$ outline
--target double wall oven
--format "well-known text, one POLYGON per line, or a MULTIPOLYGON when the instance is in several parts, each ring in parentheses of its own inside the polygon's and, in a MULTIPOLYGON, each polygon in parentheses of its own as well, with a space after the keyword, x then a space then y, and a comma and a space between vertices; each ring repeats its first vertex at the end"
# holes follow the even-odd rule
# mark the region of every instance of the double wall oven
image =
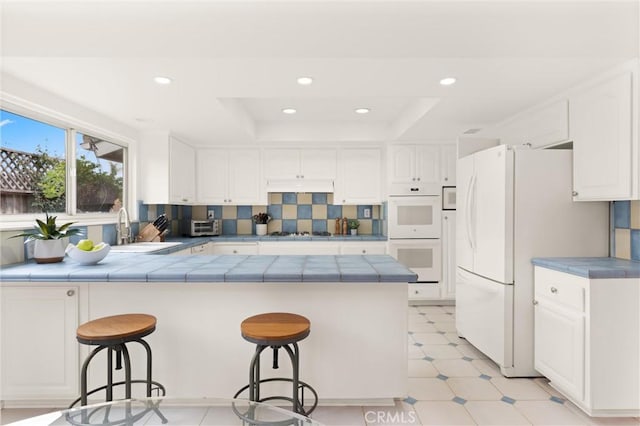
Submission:
POLYGON ((418 275, 417 282, 428 283, 438 283, 441 279, 441 214, 442 202, 440 189, 419 188, 419 191, 396 191, 388 199, 388 227, 389 251, 391 255, 418 275))

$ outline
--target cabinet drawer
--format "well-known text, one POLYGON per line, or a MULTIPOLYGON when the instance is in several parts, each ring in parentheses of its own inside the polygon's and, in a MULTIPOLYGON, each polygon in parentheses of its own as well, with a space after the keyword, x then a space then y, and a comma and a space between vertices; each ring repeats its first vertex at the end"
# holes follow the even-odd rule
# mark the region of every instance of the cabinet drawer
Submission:
POLYGON ((440 299, 440 287, 438 283, 425 283, 423 284, 408 284, 408 296, 409 300, 419 300, 436 299, 440 299))
POLYGON ((191 254, 208 254, 208 243, 206 244, 201 244, 193 247, 192 246, 190 250, 191 254))
POLYGON ((213 243, 211 249, 211 254, 218 255, 258 255, 258 247, 256 243, 236 244, 213 243))
POLYGON ((373 244, 363 245, 355 243, 347 243, 342 244, 341 250, 341 254, 346 255, 378 255, 385 254, 386 250, 386 243, 373 244))
POLYGON ((544 268, 535 266, 535 298, 542 298, 576 310, 583 313, 585 309, 584 297, 585 291, 585 287, 588 281, 587 279, 573 275, 544 268))

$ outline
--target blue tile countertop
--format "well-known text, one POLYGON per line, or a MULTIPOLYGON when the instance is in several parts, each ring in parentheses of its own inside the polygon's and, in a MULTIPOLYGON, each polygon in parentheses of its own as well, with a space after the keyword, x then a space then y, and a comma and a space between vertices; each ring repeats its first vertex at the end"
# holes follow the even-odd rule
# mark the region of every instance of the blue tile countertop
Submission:
POLYGON ((260 255, 221 255, 166 256, 153 254, 109 253, 105 259, 95 265, 88 266, 79 264, 68 258, 59 263, 49 264, 37 264, 32 262, 0 268, 0 281, 54 282, 256 282, 392 282, 405 283, 415 281, 417 276, 390 256, 386 255, 290 255, 282 256, 260 255))
POLYGON ((587 278, 601 279, 612 278, 640 278, 640 262, 608 257, 606 258, 582 257, 570 257, 566 258, 535 258, 531 260, 534 265, 587 278))
POLYGON ((298 242, 302 241, 311 243, 316 242, 338 241, 343 242, 387 242, 387 236, 372 235, 358 236, 288 236, 284 237, 266 236, 240 235, 238 236, 195 237, 173 237, 165 239, 168 242, 180 242, 182 245, 168 247, 164 249, 154 252, 154 254, 170 254, 188 248, 210 242, 217 243, 265 242, 298 242))
POLYGON ((354 236, 348 235, 326 236, 271 236, 241 235, 223 235, 225 236, 205 237, 184 237, 168 238, 167 241, 179 241, 185 243, 192 241, 209 242, 245 242, 268 241, 307 241, 311 242, 318 241, 342 241, 362 242, 387 241, 387 237, 379 235, 360 235, 354 236))

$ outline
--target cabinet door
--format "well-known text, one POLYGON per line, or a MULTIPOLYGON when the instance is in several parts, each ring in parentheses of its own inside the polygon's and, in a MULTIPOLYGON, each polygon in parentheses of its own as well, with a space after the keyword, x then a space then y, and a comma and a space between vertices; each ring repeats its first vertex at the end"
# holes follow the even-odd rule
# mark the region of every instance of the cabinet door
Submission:
POLYGON ((374 148, 369 149, 365 148, 354 148, 341 150, 340 173, 334 198, 334 204, 377 204, 381 203, 381 156, 380 149, 374 148))
POLYGON ((210 204, 222 204, 227 202, 228 196, 228 168, 227 150, 221 149, 202 149, 198 151, 197 162, 197 201, 201 203, 210 204))
POLYGON ((326 179, 333 180, 336 178, 337 168, 337 154, 336 150, 330 149, 305 149, 300 151, 301 163, 301 174, 303 179, 326 179))
POLYGON ((434 183, 439 184, 441 179, 440 168, 440 146, 416 146, 416 152, 415 156, 416 166, 416 181, 423 183, 434 183))
POLYGON ((264 149, 264 175, 266 180, 273 179, 295 179, 300 178, 301 173, 300 166, 300 154, 298 149, 264 149))
POLYGON ((538 299, 535 306, 534 321, 535 330, 534 361, 535 369, 547 377, 564 391, 579 401, 584 400, 584 364, 585 360, 584 325, 585 320, 582 313, 562 308, 543 299, 538 299))
POLYGON ((415 182, 416 176, 415 146, 411 145, 398 145, 391 147, 390 158, 391 158, 390 171, 390 179, 391 183, 410 183, 415 182))
POLYGON ((569 140, 568 101, 565 99, 539 109, 526 112, 499 128, 498 133, 503 144, 514 145, 522 145, 527 144, 534 148, 538 148, 555 144, 569 140))
POLYGON ((170 191, 169 198, 172 203, 181 204, 195 202, 195 188, 196 184, 195 169, 195 150, 190 146, 178 140, 172 138, 169 143, 170 149, 170 156, 169 160, 170 168, 169 172, 170 180, 170 191))
POLYGON ((1 317, 2 324, 1 345, 1 370, 3 399, 68 399, 78 395, 79 360, 78 359, 79 347, 75 337, 78 324, 78 287, 66 286, 61 288, 7 287, 0 289, 2 294, 1 317))
POLYGON ((455 299, 456 268, 456 261, 455 257, 456 253, 455 245, 456 239, 456 211, 445 211, 442 217, 442 257, 443 261, 442 274, 442 299, 455 299))
POLYGON ((593 87, 570 99, 570 118, 574 157, 573 172, 575 200, 604 200, 629 199, 632 195, 632 136, 631 105, 632 77, 631 72, 626 72, 593 87))
POLYGON ((229 185, 228 202, 232 204, 239 205, 266 204, 266 190, 263 190, 261 183, 260 162, 260 152, 255 149, 235 149, 228 152, 228 179, 229 185))
POLYGON ((443 186, 456 186, 456 169, 457 153, 457 149, 455 145, 445 145, 441 147, 441 156, 440 163, 441 177, 440 181, 443 186))

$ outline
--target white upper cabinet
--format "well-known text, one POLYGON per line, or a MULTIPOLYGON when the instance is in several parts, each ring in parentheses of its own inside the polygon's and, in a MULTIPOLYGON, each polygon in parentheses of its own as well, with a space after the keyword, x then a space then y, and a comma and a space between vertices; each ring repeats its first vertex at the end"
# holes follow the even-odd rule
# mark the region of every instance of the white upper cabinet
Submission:
POLYGON ((199 149, 197 157, 197 198, 199 202, 210 204, 226 204, 228 197, 228 170, 229 166, 228 159, 228 150, 224 149, 199 149))
POLYGON ((201 204, 220 204, 239 205, 266 204, 266 191, 263 187, 260 172, 260 151, 256 149, 219 149, 202 149, 198 150, 197 162, 198 188, 197 202, 201 204))
POLYGON ((285 149, 275 148, 273 149, 265 149, 264 154, 264 161, 265 179, 285 180, 300 179, 316 180, 321 179, 333 180, 336 178, 337 162, 337 155, 335 149, 285 149))
POLYGON ((573 170, 574 188, 574 200, 619 200, 638 199, 638 157, 638 136, 633 137, 632 126, 637 126, 637 117, 633 118, 632 95, 634 73, 629 69, 597 82, 580 91, 570 98, 570 117, 574 156, 573 170))
POLYGON ((169 202, 176 204, 195 203, 196 182, 194 169, 195 159, 195 149, 192 147, 172 137, 169 143, 169 152, 170 150, 169 161, 170 166, 169 173, 170 183, 169 202))
POLYGON ((569 140, 569 116, 568 101, 563 99, 544 106, 524 112, 500 126, 497 130, 497 136, 500 137, 501 143, 511 145, 525 145, 535 148, 553 145, 569 140))
POLYGON ((382 203, 381 184, 382 175, 381 152, 380 148, 345 148, 340 151, 339 171, 335 189, 334 200, 334 204, 378 204, 382 203))
POLYGON ((456 144, 451 145, 445 145, 441 146, 441 161, 440 163, 441 177, 440 181, 443 186, 456 186, 456 171, 457 151, 456 144))
POLYGON ((140 172, 138 175, 141 182, 142 200, 147 204, 192 204, 195 200, 195 151, 193 147, 172 137, 166 132, 146 132, 141 135, 138 163, 140 172))
POLYGON ((390 148, 390 180, 392 184, 416 184, 420 183, 429 184, 439 184, 441 179, 440 166, 440 146, 436 145, 392 145, 390 148))
POLYGON ((261 168, 261 156, 259 150, 255 149, 231 149, 228 153, 229 175, 229 202, 238 205, 267 205, 267 192, 262 183, 261 168))

